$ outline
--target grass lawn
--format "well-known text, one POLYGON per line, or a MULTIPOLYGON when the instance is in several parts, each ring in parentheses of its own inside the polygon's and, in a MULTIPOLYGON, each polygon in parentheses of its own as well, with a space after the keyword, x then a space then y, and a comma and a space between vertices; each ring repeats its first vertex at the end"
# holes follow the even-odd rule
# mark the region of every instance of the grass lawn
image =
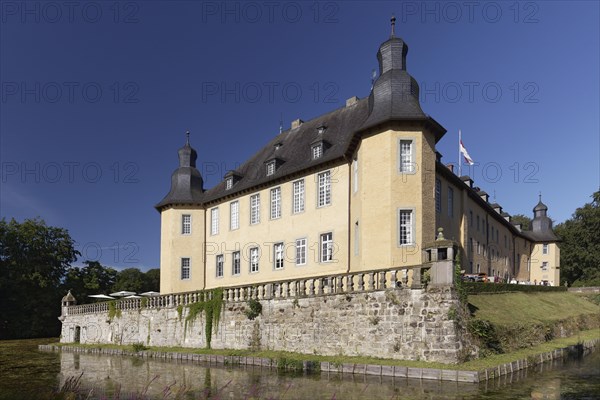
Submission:
POLYGON ((567 292, 555 292, 525 293, 518 292, 514 293, 469 295, 468 300, 471 305, 476 307, 475 318, 488 320, 493 324, 501 325, 518 324, 545 323, 561 320, 574 316, 584 314, 600 314, 600 306, 592 302, 583 296, 567 292))

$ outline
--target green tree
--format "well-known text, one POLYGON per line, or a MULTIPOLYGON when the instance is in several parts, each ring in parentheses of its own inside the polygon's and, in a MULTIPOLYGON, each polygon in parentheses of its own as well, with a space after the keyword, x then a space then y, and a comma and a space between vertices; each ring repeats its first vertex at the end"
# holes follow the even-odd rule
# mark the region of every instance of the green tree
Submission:
POLYGON ((529 230, 532 219, 522 214, 518 214, 511 216, 511 223, 516 224, 521 224, 522 231, 523 230, 529 230))
POLYGON ((112 289, 114 291, 119 291, 123 290, 136 292, 139 293, 143 292, 147 286, 147 279, 145 274, 141 272, 138 268, 128 268, 118 272, 115 283, 112 289))
POLYGON ((146 291, 156 291, 156 292, 160 291, 160 269, 158 268, 154 268, 156 269, 151 269, 145 272, 146 278, 146 285, 144 289, 144 293, 146 291))
POLYGON ((56 317, 60 314, 60 300, 64 294, 58 289, 70 263, 74 262, 79 254, 74 247, 74 242, 66 229, 48 226, 42 219, 28 219, 21 223, 13 219, 9 223, 3 218, 0 223, 0 339, 54 336, 60 332, 60 324, 56 317))
POLYGON ((600 190, 591 195, 593 201, 577 209, 570 219, 556 226, 555 232, 563 240, 560 245, 561 259, 561 280, 569 285, 582 286, 600 286, 600 190))
POLYGON ((79 304, 89 302, 90 298, 88 296, 94 294, 109 294, 115 282, 117 275, 117 271, 112 268, 102 266, 98 261, 84 261, 85 267, 71 267, 67 270, 63 285, 63 291, 71 290, 79 304))

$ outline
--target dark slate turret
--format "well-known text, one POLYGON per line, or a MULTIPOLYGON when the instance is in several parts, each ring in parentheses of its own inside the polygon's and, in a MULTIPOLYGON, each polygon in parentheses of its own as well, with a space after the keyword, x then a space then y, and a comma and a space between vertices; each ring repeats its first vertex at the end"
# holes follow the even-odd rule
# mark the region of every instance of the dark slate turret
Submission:
POLYGON ((381 44, 377 54, 379 65, 379 77, 375 82, 369 97, 369 116, 362 128, 367 128, 389 120, 422 120, 428 118, 421 108, 419 100, 419 87, 416 81, 406 70, 406 56, 409 48, 402 39, 395 37, 394 29, 395 25, 395 18, 392 18, 392 32, 389 40, 381 44))
POLYGON ((179 161, 179 168, 172 173, 171 180, 171 187, 170 191, 161 202, 155 206, 159 211, 163 207, 170 205, 183 204, 194 204, 198 205, 202 203, 203 191, 203 180, 200 173, 196 167, 197 152, 190 146, 189 139, 189 132, 186 132, 187 137, 185 145, 178 151, 179 161))
POLYGON ((541 200, 541 195, 540 195, 538 204, 533 208, 534 218, 531 223, 531 230, 526 232, 530 237, 536 241, 548 241, 550 242, 559 240, 557 236, 553 233, 552 220, 547 215, 548 208, 541 200))

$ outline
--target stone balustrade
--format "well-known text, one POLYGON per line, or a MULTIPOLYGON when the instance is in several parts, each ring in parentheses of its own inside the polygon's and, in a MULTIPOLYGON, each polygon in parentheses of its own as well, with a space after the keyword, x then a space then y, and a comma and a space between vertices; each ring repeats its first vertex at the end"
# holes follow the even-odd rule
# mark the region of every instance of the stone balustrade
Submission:
MULTIPOLYGON (((243 302, 251 299, 262 300, 311 297, 338 294, 377 291, 393 288, 422 289, 423 272, 431 267, 431 263, 417 266, 332 275, 262 283, 232 287, 223 288, 223 300, 229 302, 243 302)), ((131 299, 124 299, 65 307, 65 315, 75 315, 108 312, 110 302, 114 304, 116 310, 130 310, 170 308, 191 304, 199 301, 211 299, 212 290, 171 294, 151 297, 131 299)))

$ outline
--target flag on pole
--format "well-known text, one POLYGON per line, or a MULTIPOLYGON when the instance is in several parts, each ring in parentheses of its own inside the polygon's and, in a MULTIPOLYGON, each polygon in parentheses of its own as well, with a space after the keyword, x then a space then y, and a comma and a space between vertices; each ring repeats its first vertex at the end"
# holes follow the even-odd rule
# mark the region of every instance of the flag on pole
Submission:
POLYGON ((473 165, 474 163, 473 159, 470 156, 467 151, 462 142, 462 140, 460 140, 459 143, 460 152, 468 165, 473 165))

